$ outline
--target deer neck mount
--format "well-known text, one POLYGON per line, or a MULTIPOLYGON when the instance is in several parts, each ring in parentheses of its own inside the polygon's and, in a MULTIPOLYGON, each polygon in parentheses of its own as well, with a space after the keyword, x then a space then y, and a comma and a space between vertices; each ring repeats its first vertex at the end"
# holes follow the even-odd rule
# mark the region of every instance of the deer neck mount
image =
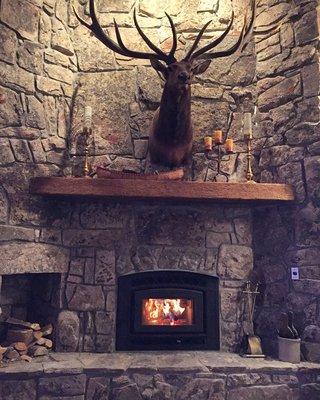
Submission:
POLYGON ((256 13, 256 0, 250 0, 250 18, 248 22, 248 10, 245 16, 242 30, 234 44, 226 50, 211 51, 216 47, 226 38, 232 28, 234 20, 234 12, 232 12, 229 24, 222 34, 204 46, 198 49, 199 43, 211 21, 207 22, 199 32, 193 44, 183 59, 179 62, 175 57, 177 46, 177 33, 171 17, 166 13, 172 32, 172 47, 168 54, 164 52, 145 35, 138 22, 135 9, 133 15, 135 26, 139 34, 152 52, 142 52, 129 49, 124 43, 117 23, 114 19, 114 26, 117 42, 111 39, 104 31, 99 23, 96 12, 94 0, 89 0, 89 9, 91 20, 90 24, 75 14, 80 23, 90 30, 99 41, 116 53, 132 58, 150 60, 151 65, 165 81, 160 107, 155 114, 149 138, 149 148, 151 161, 173 168, 186 162, 191 155, 193 135, 191 117, 191 86, 194 76, 204 73, 214 59, 230 56, 239 50, 242 51, 247 45, 254 28, 256 13))

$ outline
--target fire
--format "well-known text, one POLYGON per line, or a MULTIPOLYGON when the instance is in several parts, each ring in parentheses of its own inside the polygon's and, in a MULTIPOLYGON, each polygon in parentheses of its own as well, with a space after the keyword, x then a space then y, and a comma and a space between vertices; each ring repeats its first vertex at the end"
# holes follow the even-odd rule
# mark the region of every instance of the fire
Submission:
POLYGON ((191 324, 192 316, 192 309, 190 300, 178 299, 151 299, 144 299, 143 304, 143 319, 144 324, 151 325, 187 325, 191 324))

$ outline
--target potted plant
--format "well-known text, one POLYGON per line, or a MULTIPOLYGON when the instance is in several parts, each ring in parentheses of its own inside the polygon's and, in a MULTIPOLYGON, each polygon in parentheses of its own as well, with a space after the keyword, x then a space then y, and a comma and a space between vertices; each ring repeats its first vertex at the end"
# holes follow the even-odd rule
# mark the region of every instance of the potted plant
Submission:
POLYGON ((279 327, 278 332, 278 352, 279 360, 292 363, 300 363, 300 354, 301 340, 297 331, 293 323, 293 312, 289 311, 288 313, 282 313, 280 319, 279 327))

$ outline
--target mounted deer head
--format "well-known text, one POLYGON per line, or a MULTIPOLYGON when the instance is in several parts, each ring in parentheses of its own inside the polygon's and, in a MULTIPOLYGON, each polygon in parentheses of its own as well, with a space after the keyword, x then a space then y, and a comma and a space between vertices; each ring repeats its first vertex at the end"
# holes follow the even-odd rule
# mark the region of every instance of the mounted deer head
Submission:
POLYGON ((173 22, 170 16, 166 14, 170 24, 172 33, 172 47, 168 54, 152 43, 139 26, 135 9, 133 16, 135 26, 139 34, 152 52, 144 52, 128 49, 124 43, 117 23, 114 19, 114 25, 117 43, 111 39, 104 31, 98 21, 95 9, 94 0, 89 0, 89 10, 92 24, 87 23, 75 13, 79 21, 93 33, 95 37, 107 47, 117 53, 130 58, 150 60, 152 67, 161 75, 165 82, 160 108, 155 115, 149 141, 149 148, 152 161, 173 167, 184 163, 191 153, 192 145, 191 102, 190 86, 194 76, 205 72, 213 59, 226 57, 244 49, 253 30, 256 13, 256 0, 250 0, 251 16, 249 23, 247 19, 248 11, 245 16, 243 27, 236 42, 229 48, 225 50, 212 52, 228 35, 233 25, 234 19, 233 11, 229 23, 226 29, 220 36, 201 48, 197 49, 200 41, 211 21, 203 26, 193 44, 183 59, 179 62, 175 57, 177 46, 177 33, 173 22))

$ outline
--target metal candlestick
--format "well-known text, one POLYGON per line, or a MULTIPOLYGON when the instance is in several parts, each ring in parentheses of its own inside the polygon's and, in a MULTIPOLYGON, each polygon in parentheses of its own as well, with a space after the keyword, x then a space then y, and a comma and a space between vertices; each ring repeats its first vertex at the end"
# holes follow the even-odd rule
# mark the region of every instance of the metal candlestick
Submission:
POLYGON ((209 160, 215 162, 217 165, 216 173, 213 179, 216 182, 219 175, 225 177, 227 182, 229 181, 230 174, 226 172, 224 172, 221 168, 221 162, 224 161, 230 161, 230 155, 235 153, 232 151, 227 151, 222 148, 223 143, 217 143, 215 147, 211 150, 205 150, 205 157, 209 160))
POLYGON ((252 162, 252 156, 253 158, 252 151, 252 139, 253 141, 252 135, 246 135, 247 145, 247 166, 246 175, 247 183, 255 183, 254 179, 253 181, 252 162))
POLYGON ((85 145, 84 152, 85 158, 84 162, 83 171, 83 176, 86 177, 90 177, 90 171, 91 169, 88 158, 89 154, 89 139, 92 133, 92 129, 90 128, 85 127, 83 132, 85 136, 85 140, 84 147, 85 145))

